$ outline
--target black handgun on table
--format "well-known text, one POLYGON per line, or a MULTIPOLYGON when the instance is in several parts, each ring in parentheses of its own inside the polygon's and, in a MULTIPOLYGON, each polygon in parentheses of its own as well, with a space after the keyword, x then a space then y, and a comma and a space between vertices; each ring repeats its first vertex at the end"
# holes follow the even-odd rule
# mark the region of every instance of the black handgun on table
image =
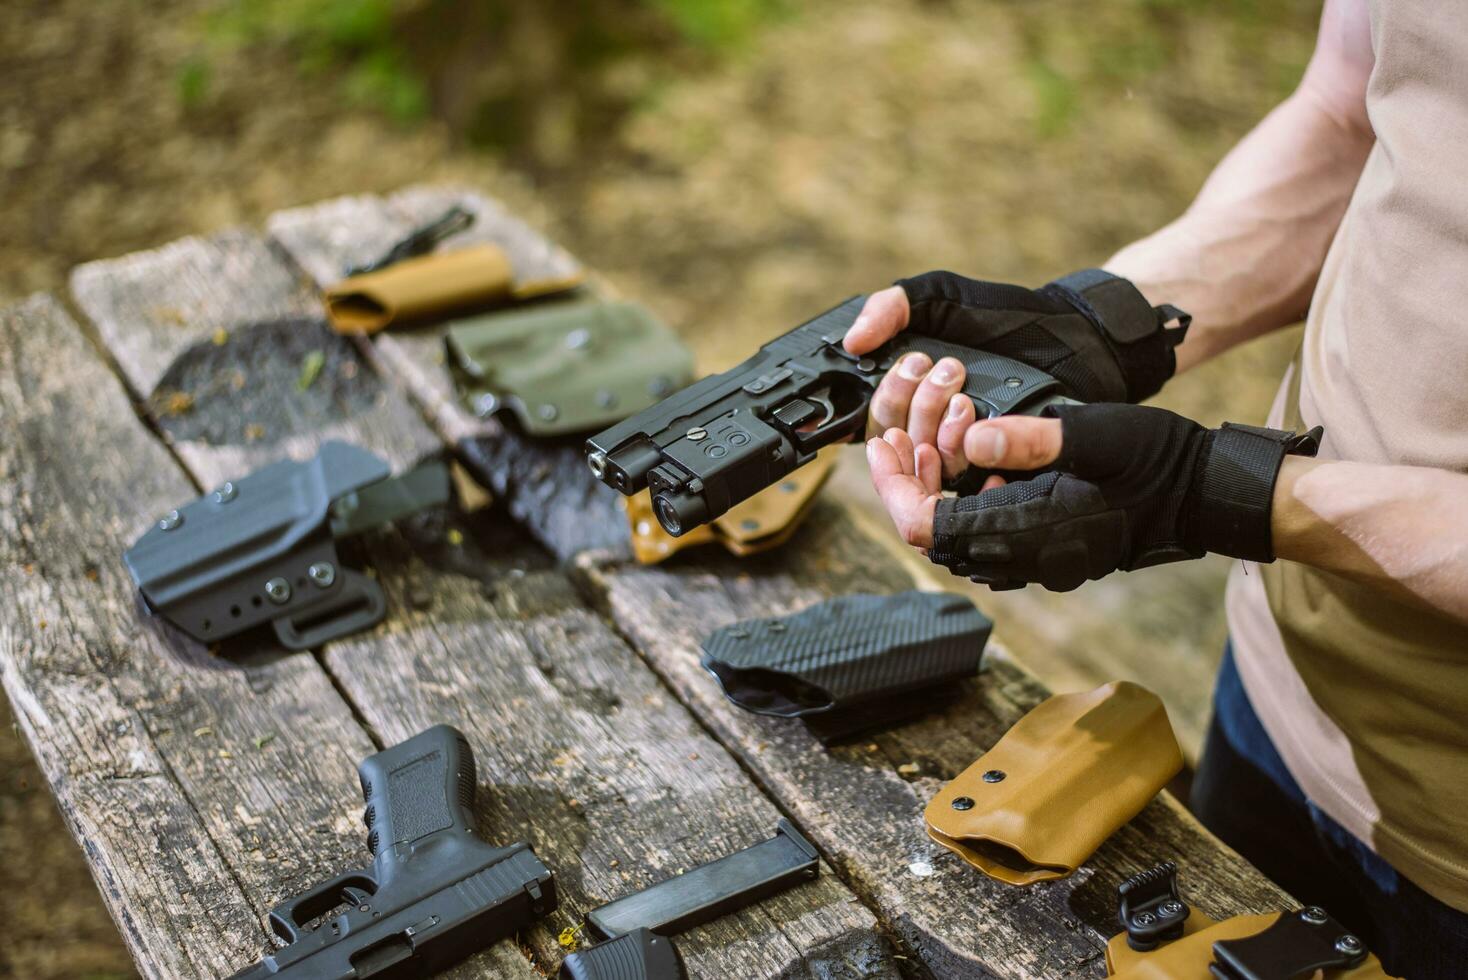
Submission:
POLYGON ((359 766, 373 867, 341 875, 277 906, 270 913, 271 928, 288 944, 229 980, 390 980, 421 977, 445 968, 555 910, 557 902, 553 876, 525 842, 497 848, 479 838, 472 811, 476 789, 475 762, 467 740, 454 728, 440 724, 365 760, 359 766))
POLYGON ((867 356, 851 355, 841 341, 863 306, 866 297, 858 295, 764 345, 755 355, 731 370, 704 379, 587 440, 589 468, 599 480, 628 496, 650 487, 656 518, 674 536, 706 523, 810 461, 821 447, 858 438, 864 433, 870 401, 880 379, 905 354, 919 350, 932 358, 955 357, 967 368, 963 392, 973 400, 979 419, 1008 414, 1037 414, 1048 405, 1071 402, 1058 379, 1018 361, 905 331, 867 356))

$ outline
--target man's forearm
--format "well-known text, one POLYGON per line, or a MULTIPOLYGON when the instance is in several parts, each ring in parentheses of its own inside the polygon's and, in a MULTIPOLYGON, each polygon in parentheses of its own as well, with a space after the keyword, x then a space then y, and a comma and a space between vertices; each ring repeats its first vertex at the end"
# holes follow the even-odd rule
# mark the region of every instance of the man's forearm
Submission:
POLYGON ((1285 459, 1275 490, 1271 524, 1276 556, 1327 570, 1379 587, 1407 600, 1468 623, 1468 475, 1429 468, 1315 460, 1292 456, 1285 459))
POLYGON ((1119 251, 1104 268, 1134 281, 1151 303, 1173 303, 1195 317, 1187 342, 1178 349, 1178 370, 1184 370, 1244 340, 1298 321, 1304 316, 1326 253, 1348 203, 1373 141, 1363 99, 1370 70, 1369 26, 1359 19, 1358 0, 1334 0, 1325 7, 1316 53, 1297 91, 1259 124, 1217 167, 1185 214, 1162 230, 1119 251))

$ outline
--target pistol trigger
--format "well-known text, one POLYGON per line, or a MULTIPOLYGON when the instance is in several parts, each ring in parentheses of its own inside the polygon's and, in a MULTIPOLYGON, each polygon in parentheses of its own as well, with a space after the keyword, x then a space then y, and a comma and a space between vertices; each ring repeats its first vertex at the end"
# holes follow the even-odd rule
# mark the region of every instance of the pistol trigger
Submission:
POLYGON ((356 906, 367 904, 372 893, 356 887, 348 886, 342 889, 341 898, 347 903, 356 906))

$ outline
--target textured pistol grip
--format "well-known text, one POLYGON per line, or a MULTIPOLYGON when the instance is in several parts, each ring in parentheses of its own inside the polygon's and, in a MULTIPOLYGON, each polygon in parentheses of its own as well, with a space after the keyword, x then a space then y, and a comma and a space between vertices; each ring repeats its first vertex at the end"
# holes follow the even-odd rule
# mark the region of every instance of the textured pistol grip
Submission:
POLYGON ((475 827, 473 813, 476 785, 475 765, 472 750, 463 735, 453 727, 440 724, 361 762, 359 770, 365 804, 364 821, 368 830, 368 845, 376 860, 380 885, 386 885, 398 863, 410 856, 420 842, 440 834, 473 834, 475 827))
POLYGON ((892 343, 894 361, 907 352, 923 352, 934 362, 946 357, 954 358, 965 366, 965 379, 961 391, 975 403, 977 417, 981 419, 1006 414, 1037 414, 1044 406, 1064 396, 1063 385, 1046 372, 1011 358, 954 344, 914 333, 901 333, 892 343))

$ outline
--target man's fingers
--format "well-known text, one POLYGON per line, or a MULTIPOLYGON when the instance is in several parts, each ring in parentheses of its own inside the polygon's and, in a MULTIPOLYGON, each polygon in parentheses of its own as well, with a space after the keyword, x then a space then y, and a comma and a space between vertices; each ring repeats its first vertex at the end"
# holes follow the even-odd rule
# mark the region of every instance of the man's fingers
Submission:
POLYGON ((951 357, 941 358, 919 385, 913 396, 908 413, 907 430, 914 444, 935 444, 939 426, 952 398, 962 386, 965 378, 965 370, 962 363, 951 357))
POLYGON ((909 319, 910 309, 906 294, 900 286, 894 286, 872 293, 868 298, 861 312, 846 333, 843 345, 849 353, 860 355, 876 349, 906 327, 909 319))
POLYGON ((903 429, 893 427, 883 434, 883 440, 893 448, 897 455, 904 474, 908 476, 914 476, 916 472, 914 445, 903 429))
POLYGON ((914 457, 915 474, 919 482, 927 493, 937 495, 942 489, 942 462, 938 451, 930 444, 919 444, 915 448, 914 457))
POLYGON ((920 383, 932 367, 932 361, 927 355, 920 353, 911 353, 902 358, 883 378, 873 395, 870 410, 870 428, 874 433, 883 433, 892 428, 902 428, 906 426, 912 398, 920 383))
POLYGON ((992 469, 1034 470, 1053 464, 1059 454, 1062 441, 1060 420, 1025 416, 1006 416, 974 423, 965 434, 963 445, 964 455, 971 464, 992 469))
POLYGON ((976 414, 972 400, 964 394, 956 394, 951 397, 943 419, 939 425, 935 444, 941 457, 944 477, 951 480, 962 474, 969 464, 964 454, 963 443, 965 434, 976 420, 976 414))
POLYGON ((938 494, 929 492, 917 477, 905 471, 899 452, 889 442, 875 438, 867 442, 867 454, 874 485, 899 532, 907 543, 919 548, 929 548, 932 544, 933 520, 938 494))

